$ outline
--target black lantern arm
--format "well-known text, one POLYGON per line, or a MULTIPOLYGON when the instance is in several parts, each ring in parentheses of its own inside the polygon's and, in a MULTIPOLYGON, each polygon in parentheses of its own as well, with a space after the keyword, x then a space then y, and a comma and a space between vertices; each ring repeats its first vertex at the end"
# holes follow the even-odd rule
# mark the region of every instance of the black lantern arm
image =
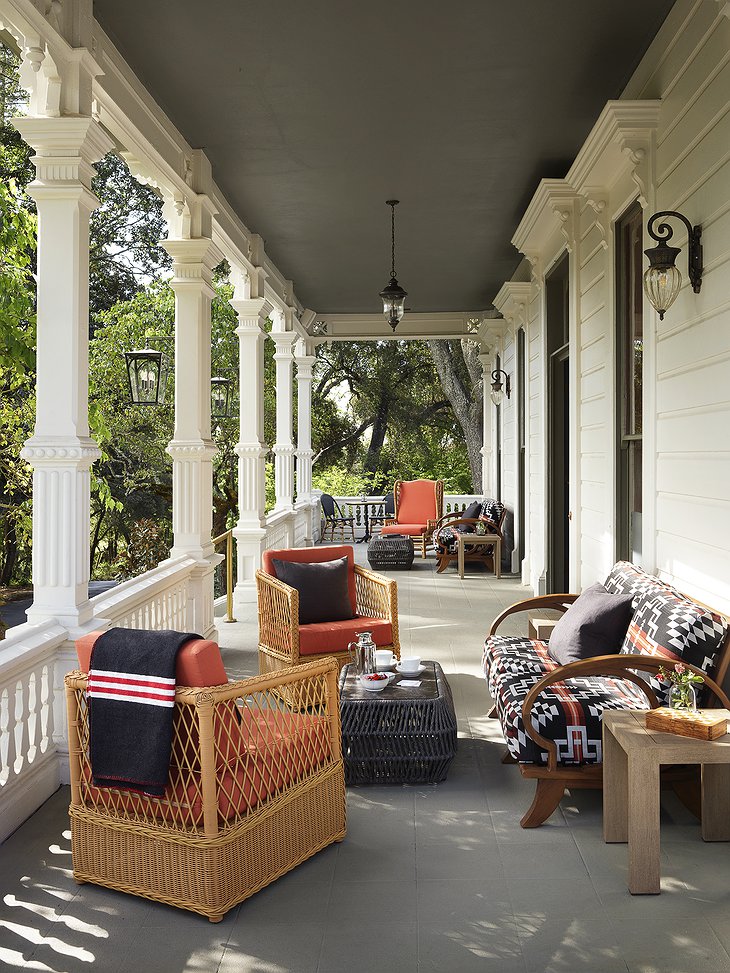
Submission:
POLYGON ((702 228, 700 224, 694 225, 681 213, 677 211, 659 211, 651 216, 647 224, 647 233, 660 244, 667 245, 674 232, 672 226, 666 222, 661 222, 657 225, 657 221, 667 218, 677 219, 685 225, 688 235, 688 276, 695 293, 700 293, 703 269, 703 251, 701 242, 702 228))

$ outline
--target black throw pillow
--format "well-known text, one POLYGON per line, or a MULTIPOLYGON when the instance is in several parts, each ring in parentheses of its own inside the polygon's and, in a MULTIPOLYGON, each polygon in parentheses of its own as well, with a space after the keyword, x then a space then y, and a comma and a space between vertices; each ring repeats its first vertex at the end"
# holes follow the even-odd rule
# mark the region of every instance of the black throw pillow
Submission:
POLYGON ((620 650, 632 616, 632 595, 612 594, 600 582, 584 590, 556 624, 550 636, 548 647, 549 654, 560 665, 601 655, 617 654, 620 650))
POLYGON ((272 559, 277 578, 299 592, 299 624, 305 624, 317 622, 346 620, 354 617, 349 594, 348 577, 348 557, 343 557, 328 561, 303 563, 272 559))
POLYGON ((478 519, 481 513, 482 505, 482 501, 475 501, 470 503, 461 515, 461 518, 466 519, 478 519))

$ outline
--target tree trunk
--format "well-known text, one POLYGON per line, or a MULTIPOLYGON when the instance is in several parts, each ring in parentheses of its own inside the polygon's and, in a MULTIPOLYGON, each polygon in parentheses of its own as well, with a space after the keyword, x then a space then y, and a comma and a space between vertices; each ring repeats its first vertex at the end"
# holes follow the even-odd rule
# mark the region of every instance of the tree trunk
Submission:
POLYGON ((390 409, 390 400, 384 389, 381 394, 373 424, 371 437, 364 464, 364 469, 366 473, 374 474, 378 471, 380 463, 380 457, 387 432, 388 421, 390 409))
POLYGON ((483 492, 482 473, 483 417, 483 384, 477 346, 468 341, 444 340, 429 340, 428 345, 445 394, 463 431, 472 477, 473 492, 479 494, 483 492))

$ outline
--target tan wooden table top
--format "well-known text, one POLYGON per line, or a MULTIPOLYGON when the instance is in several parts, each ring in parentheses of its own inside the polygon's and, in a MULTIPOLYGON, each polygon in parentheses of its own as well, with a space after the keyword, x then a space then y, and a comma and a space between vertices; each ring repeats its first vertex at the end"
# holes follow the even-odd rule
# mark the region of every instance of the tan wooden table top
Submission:
MULTIPOLYGON (((624 751, 641 750, 645 752, 648 747, 656 750, 660 763, 721 763, 730 762, 730 733, 713 741, 695 739, 653 730, 647 730, 645 723, 646 711, 642 710, 607 711, 603 715, 603 721, 624 751)), ((726 716, 730 721, 730 711, 721 709, 712 709, 713 716, 726 716)))

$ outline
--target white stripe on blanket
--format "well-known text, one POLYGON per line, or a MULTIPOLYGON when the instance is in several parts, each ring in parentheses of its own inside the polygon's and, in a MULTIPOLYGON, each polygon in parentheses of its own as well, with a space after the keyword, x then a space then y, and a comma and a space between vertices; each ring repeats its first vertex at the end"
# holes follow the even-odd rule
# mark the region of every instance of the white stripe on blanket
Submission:
POLYGON ((143 674, 125 673, 91 669, 89 672, 88 685, 89 698, 99 698, 173 708, 175 693, 175 679, 152 677, 143 674))

